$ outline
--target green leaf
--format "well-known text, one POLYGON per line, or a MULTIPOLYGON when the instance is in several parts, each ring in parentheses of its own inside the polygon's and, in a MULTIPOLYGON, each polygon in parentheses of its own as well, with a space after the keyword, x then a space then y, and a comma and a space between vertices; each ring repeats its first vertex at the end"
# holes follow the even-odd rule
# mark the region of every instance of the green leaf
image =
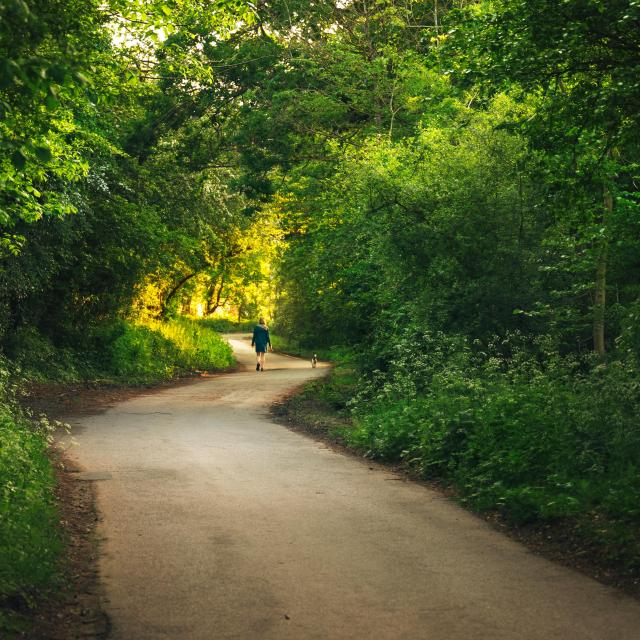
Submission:
POLYGON ((59 64, 55 64, 49 68, 48 72, 51 78, 53 78, 56 82, 61 83, 64 81, 67 71, 67 70, 63 65, 59 64))
POLYGON ((5 89, 12 85, 14 81, 15 75, 15 71, 12 67, 7 61, 3 61, 0 65, 0 90, 5 89))

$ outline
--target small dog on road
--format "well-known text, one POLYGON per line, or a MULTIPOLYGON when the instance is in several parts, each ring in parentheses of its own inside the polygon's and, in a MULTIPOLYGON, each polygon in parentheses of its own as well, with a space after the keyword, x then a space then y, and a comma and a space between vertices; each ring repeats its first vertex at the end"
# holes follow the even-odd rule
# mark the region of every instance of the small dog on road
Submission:
POLYGON ((315 368, 317 364, 318 359, 316 354, 313 354, 311 360, 311 364, 312 368, 315 368))

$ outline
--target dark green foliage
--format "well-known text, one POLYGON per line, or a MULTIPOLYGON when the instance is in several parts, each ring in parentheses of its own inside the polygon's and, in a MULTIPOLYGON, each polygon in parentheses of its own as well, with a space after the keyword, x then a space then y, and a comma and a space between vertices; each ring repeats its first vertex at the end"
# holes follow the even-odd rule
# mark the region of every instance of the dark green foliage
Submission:
MULTIPOLYGON (((52 492, 54 484, 52 466, 48 456, 49 430, 47 422, 36 423, 25 415, 12 398, 6 361, 0 357, 0 607, 10 598, 15 602, 30 603, 39 591, 48 589, 58 574, 58 558, 62 545, 52 492)), ((0 613, 0 631, 2 631, 2 621, 0 613)))
POLYGON ((279 334, 279 329, 277 325, 270 328, 270 336, 274 350, 299 357, 309 360, 314 353, 319 360, 323 360, 334 363, 347 367, 351 364, 355 356, 352 349, 337 345, 327 348, 320 346, 318 341, 314 341, 311 337, 307 346, 295 339, 286 338, 279 334))
POLYGON ((454 483, 474 509, 499 509, 516 523, 569 517, 579 522, 585 535, 630 562, 640 562, 638 499, 638 306, 640 291, 637 174, 637 33, 625 27, 637 18, 637 2, 596 3, 502 0, 458 4, 464 9, 445 15, 446 31, 426 58, 412 58, 412 81, 401 73, 397 49, 373 38, 372 52, 384 49, 394 94, 381 82, 367 112, 371 117, 357 144, 342 146, 334 171, 326 175, 312 165, 289 173, 282 194, 290 236, 281 267, 282 294, 276 323, 286 339, 299 341, 307 350, 339 343, 353 346, 362 370, 354 404, 356 428, 344 436, 369 455, 389 461, 403 461, 421 474, 454 483), (409 99, 400 109, 402 127, 389 118, 399 94, 409 99), (598 336, 603 339, 599 359, 590 357, 598 336), (419 116, 413 120, 410 105, 418 105, 419 116))
MULTIPOLYGON (((285 292, 277 321, 284 330, 312 344, 363 343, 386 330, 385 326, 420 318, 431 327, 482 338, 507 329, 523 328, 529 319, 512 313, 516 308, 529 308, 546 293, 540 289, 540 258, 536 251, 544 232, 544 219, 534 213, 541 200, 527 164, 526 143, 520 136, 495 128, 507 114, 520 108, 502 95, 487 113, 478 114, 453 101, 453 112, 444 123, 424 127, 412 140, 393 143, 375 137, 355 153, 346 155, 338 172, 322 183, 325 188, 311 194, 317 208, 308 221, 299 213, 309 230, 292 238, 282 265, 285 292)), ((385 345, 376 341, 376 352, 385 345)), ((291 196, 297 196, 295 184, 291 196)))
POLYGON ((223 318, 219 318, 215 319, 206 319, 198 321, 200 325, 219 333, 245 333, 252 332, 254 327, 257 323, 257 319, 252 321, 243 321, 239 322, 223 318))

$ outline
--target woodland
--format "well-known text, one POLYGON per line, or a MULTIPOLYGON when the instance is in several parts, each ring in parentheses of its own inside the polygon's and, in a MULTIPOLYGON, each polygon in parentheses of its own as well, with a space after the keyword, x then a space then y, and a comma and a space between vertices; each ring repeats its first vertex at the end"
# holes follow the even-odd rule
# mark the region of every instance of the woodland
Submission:
POLYGON ((352 422, 344 440, 369 457, 403 464, 419 476, 448 482, 471 509, 498 511, 514 523, 571 521, 590 548, 631 571, 640 567, 640 0, 11 0, 0 1, 0 602, 17 597, 28 603, 54 583, 63 544, 57 530, 48 447, 53 426, 23 410, 18 399, 28 381, 149 382, 192 370, 225 369, 234 359, 216 330, 250 326, 263 314, 283 347, 330 356, 338 363, 325 390, 352 422))

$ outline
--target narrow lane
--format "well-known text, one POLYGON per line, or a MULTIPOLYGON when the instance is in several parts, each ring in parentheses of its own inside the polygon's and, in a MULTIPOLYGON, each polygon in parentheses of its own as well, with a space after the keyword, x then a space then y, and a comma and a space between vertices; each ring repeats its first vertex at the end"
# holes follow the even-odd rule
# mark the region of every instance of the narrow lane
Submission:
POLYGON ((74 456, 98 480, 98 505, 103 517, 101 573, 113 640, 322 640, 363 639, 496 640, 637 640, 640 636, 640 604, 579 574, 537 557, 432 491, 362 461, 342 455, 270 421, 267 406, 295 386, 324 372, 299 359, 269 354, 265 373, 255 372, 247 338, 231 340, 243 370, 129 400, 98 416, 76 420, 74 456))

